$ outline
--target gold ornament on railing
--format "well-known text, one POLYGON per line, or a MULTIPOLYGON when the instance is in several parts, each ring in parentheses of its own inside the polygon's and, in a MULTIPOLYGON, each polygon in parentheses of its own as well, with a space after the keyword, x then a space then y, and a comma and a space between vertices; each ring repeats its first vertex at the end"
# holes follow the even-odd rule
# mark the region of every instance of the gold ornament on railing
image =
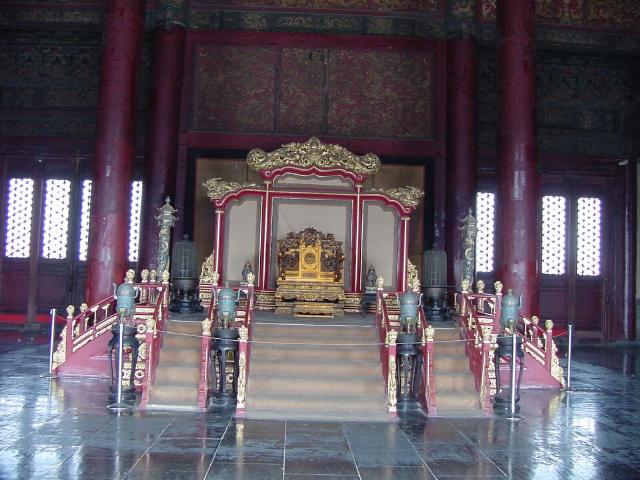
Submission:
POLYGON ((484 281, 480 280, 479 279, 476 283, 476 289, 477 293, 482 294, 484 293, 485 284, 484 281))
POLYGON ((75 308, 73 305, 69 305, 66 307, 67 317, 68 318, 73 317, 75 312, 75 308))
POLYGON ((461 283, 461 291, 464 293, 468 293, 471 285, 471 282, 468 278, 464 278, 461 283))
POLYGON ((378 289, 382 289, 384 286, 384 278, 382 275, 378 275, 376 278, 376 286, 378 289))
POLYGON ((152 317, 146 319, 147 334, 148 333, 150 333, 154 335, 155 338, 156 334, 156 320, 152 317))
POLYGON ((554 325, 552 320, 549 319, 545 321, 545 330, 548 332, 553 330, 553 327, 554 325))
POLYGON ((213 266, 214 259, 214 255, 215 251, 206 257, 201 267, 201 272, 199 280, 199 283, 213 283, 214 265, 213 266))
MULTIPOLYGON (((396 359, 395 355, 390 354, 388 360, 387 402, 389 410, 395 410, 397 403, 397 390, 396 367, 396 359)), ((394 341, 395 344, 395 338, 394 341)))
POLYGON ((421 284, 416 266, 412 264, 412 262, 407 258, 407 284, 410 290, 416 293, 419 293, 421 289, 421 284))
POLYGON ((246 394, 246 355, 245 351, 241 351, 239 357, 239 361, 238 365, 239 369, 238 376, 237 399, 237 405, 243 405, 245 400, 246 394))
POLYGON ((170 275, 170 274, 168 270, 164 270, 161 275, 162 283, 165 284, 169 283, 170 275))
POLYGON ((128 283, 134 283, 135 277, 135 271, 132 269, 128 269, 125 274, 125 276, 124 281, 128 283))
POLYGON ((157 272, 155 269, 151 269, 149 272, 149 282, 152 283, 157 283, 157 272))
POLYGON ((497 294, 501 294, 503 289, 503 285, 502 282, 498 281, 497 280, 494 284, 495 293, 497 294))
POLYGON ((82 303, 80 306, 80 311, 81 313, 85 313, 88 309, 89 308, 87 303, 82 303))
POLYGON ((424 331, 425 336, 427 342, 432 342, 434 341, 435 329, 432 325, 428 325, 424 331))
POLYGON ((248 339, 248 328, 244 326, 240 326, 238 330, 239 336, 241 341, 247 341, 248 339))
POLYGON ((202 331, 204 336, 211 336, 212 326, 212 322, 207 316, 202 322, 202 331))
POLYGON ((247 285, 250 286, 254 286, 255 281, 256 277, 254 273, 253 272, 249 272, 247 275, 247 285))

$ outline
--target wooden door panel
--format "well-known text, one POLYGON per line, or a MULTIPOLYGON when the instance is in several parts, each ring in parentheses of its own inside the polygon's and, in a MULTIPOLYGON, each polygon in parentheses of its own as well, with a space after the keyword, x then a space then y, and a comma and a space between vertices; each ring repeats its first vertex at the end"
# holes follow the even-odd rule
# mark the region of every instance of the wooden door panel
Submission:
POLYGON ((575 321, 576 329, 583 330, 601 330, 602 324, 603 306, 603 296, 602 287, 576 287, 576 300, 575 321))
POLYGON ((546 319, 552 319, 555 325, 562 326, 567 326, 567 312, 568 308, 567 301, 566 288, 543 288, 540 289, 540 314, 543 320, 546 319))

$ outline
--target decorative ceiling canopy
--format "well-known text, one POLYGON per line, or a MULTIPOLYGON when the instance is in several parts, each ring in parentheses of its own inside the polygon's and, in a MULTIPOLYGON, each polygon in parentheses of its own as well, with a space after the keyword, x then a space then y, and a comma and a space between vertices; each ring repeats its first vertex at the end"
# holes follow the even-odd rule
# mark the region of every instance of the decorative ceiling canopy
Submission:
POLYGON ((268 171, 286 167, 294 167, 307 169, 332 170, 339 169, 365 176, 375 173, 379 170, 381 163, 377 155, 370 153, 359 156, 339 145, 322 143, 317 137, 311 137, 306 143, 291 143, 284 145, 280 148, 271 152, 266 152, 260 149, 252 149, 247 156, 247 162, 250 167, 258 171, 268 171))

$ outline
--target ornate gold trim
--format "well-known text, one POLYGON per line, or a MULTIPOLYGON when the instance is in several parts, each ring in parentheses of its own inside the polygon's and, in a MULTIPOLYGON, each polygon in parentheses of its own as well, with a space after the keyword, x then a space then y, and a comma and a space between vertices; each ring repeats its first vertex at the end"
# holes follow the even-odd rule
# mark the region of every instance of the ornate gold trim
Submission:
POLYGON ((246 352, 242 351, 239 356, 239 368, 238 379, 237 402, 238 404, 243 405, 245 400, 246 394, 246 352))
POLYGON ((271 152, 266 152, 257 148, 250 151, 247 157, 247 164, 256 171, 269 170, 286 166, 292 166, 305 168, 316 167, 323 169, 340 168, 358 174, 364 174, 369 175, 375 173, 379 170, 381 163, 377 155, 370 153, 359 156, 339 145, 322 143, 317 137, 311 137, 306 143, 294 143, 285 144, 280 148, 271 152))
POLYGON ((225 181, 218 177, 217 177, 206 180, 202 185, 207 189, 207 196, 213 200, 218 200, 229 194, 244 188, 258 188, 258 185, 251 183, 241 183, 229 181, 225 181))
POLYGON ((419 293, 421 289, 421 283, 418 275, 418 271, 416 266, 407 258, 407 284, 410 290, 414 292, 419 293))
POLYGON ((404 207, 413 208, 417 206, 420 200, 424 195, 423 191, 415 187, 409 186, 401 187, 389 189, 370 189, 365 193, 381 193, 401 203, 404 207))

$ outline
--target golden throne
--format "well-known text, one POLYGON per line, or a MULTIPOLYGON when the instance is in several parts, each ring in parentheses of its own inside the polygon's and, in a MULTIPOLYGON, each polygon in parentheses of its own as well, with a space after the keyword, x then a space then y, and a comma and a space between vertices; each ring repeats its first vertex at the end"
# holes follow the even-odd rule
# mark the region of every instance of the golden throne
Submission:
POLYGON ((277 287, 275 295, 277 313, 285 313, 300 316, 327 316, 342 315, 344 310, 344 300, 343 267, 344 255, 342 249, 342 242, 336 241, 333 234, 325 234, 311 227, 299 232, 289 232, 285 238, 278 240, 278 270, 277 287))

